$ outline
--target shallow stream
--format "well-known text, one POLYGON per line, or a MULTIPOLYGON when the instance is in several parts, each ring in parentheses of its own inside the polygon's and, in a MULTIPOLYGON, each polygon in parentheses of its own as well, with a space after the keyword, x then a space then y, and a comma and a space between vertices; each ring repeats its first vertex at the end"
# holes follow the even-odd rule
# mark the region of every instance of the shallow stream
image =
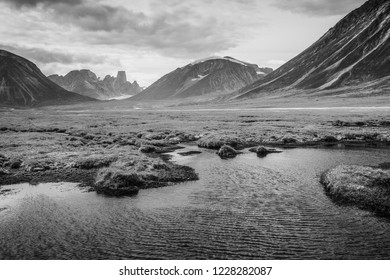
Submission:
POLYGON ((336 205, 327 197, 319 183, 319 177, 322 172, 339 164, 375 165, 390 160, 390 149, 317 149, 309 148, 287 149, 279 154, 270 154, 264 158, 259 158, 254 154, 246 151, 234 159, 224 160, 219 158, 214 151, 189 146, 172 154, 172 161, 193 167, 199 174, 200 180, 157 189, 142 190, 137 196, 117 198, 109 197, 86 191, 71 183, 42 184, 35 186, 24 184, 0 187, 0 259, 390 259, 390 220, 356 208, 336 205), (203 153, 190 156, 181 156, 176 153, 198 149, 203 153))

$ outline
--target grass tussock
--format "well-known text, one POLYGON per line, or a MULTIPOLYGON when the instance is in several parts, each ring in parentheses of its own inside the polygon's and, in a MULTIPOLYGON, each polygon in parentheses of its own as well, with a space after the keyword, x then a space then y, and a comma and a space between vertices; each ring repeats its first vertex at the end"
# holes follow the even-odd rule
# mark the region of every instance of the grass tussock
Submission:
POLYGON ((337 202, 355 205, 361 208, 368 209, 384 215, 390 215, 390 171, 372 167, 358 166, 340 165, 324 173, 321 178, 321 183, 323 184, 328 195, 337 202))
POLYGON ((100 169, 96 175, 95 184, 95 190, 100 193, 117 196, 126 195, 133 195, 137 193, 139 189, 162 187, 174 183, 193 180, 197 180, 198 176, 192 168, 173 164, 157 158, 136 157, 131 160, 120 160, 114 163, 110 167, 100 169))
POLYGON ((102 169, 97 173, 95 185, 95 190, 99 193, 103 193, 109 195, 117 196, 130 195, 134 195, 138 193, 139 189, 144 183, 136 173, 130 171, 126 171, 115 168, 106 168, 102 169))
POLYGON ((214 149, 219 149, 223 146, 226 145, 234 148, 238 148, 246 146, 248 144, 245 139, 236 136, 224 135, 212 134, 201 138, 198 142, 198 146, 203 148, 214 149))
POLYGON ((91 157, 80 158, 75 161, 72 167, 82 169, 89 169, 107 167, 112 163, 116 161, 119 158, 116 156, 89 156, 91 157))
POLYGON ((239 152, 233 148, 227 145, 223 145, 218 151, 217 153, 221 158, 225 159, 229 158, 233 158, 237 156, 240 152, 239 152))
POLYGON ((267 148, 263 146, 257 146, 259 147, 254 147, 248 150, 251 152, 252 152, 256 153, 258 157, 264 157, 271 153, 281 153, 282 151, 272 148, 267 148))

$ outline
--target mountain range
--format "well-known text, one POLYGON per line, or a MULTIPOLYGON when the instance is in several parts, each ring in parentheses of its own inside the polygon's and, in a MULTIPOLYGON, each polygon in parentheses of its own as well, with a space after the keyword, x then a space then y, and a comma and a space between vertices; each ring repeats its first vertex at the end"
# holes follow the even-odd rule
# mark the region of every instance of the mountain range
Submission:
POLYGON ((255 97, 262 93, 266 94, 274 90, 288 90, 295 89, 319 91, 336 89, 361 85, 373 87, 389 87, 390 83, 390 0, 370 0, 357 9, 347 15, 310 47, 263 79, 255 82, 239 91, 239 98, 255 97))
POLYGON ((93 101, 94 99, 65 90, 47 78, 38 68, 35 64, 26 59, 4 50, 0 50, 0 106, 35 106, 59 104, 69 104, 89 101, 93 101))
POLYGON ((135 80, 133 83, 127 81, 126 72, 124 71, 119 71, 116 77, 108 75, 102 80, 98 78, 96 74, 89 70, 85 69, 81 70, 75 70, 70 72, 64 76, 60 76, 55 74, 48 76, 49 79, 65 89, 82 95, 102 100, 124 96, 131 96, 137 94, 142 91, 142 89, 135 80))
POLYGON ((25 106, 60 104, 89 101, 95 99, 108 99, 120 96, 130 96, 133 101, 148 100, 181 99, 189 97, 211 96, 220 101, 235 98, 257 98, 263 96, 273 96, 283 92, 299 92, 327 94, 337 94, 343 90, 354 93, 359 87, 366 89, 368 94, 387 94, 390 90, 390 0, 370 0, 347 15, 317 41, 301 53, 274 71, 269 68, 260 68, 255 64, 248 63, 229 57, 211 57, 199 60, 179 68, 163 76, 143 91, 137 82, 132 83, 128 82, 124 71, 119 71, 117 77, 107 76, 102 80, 89 70, 75 70, 64 76, 52 75, 48 78, 31 62, 21 57, 0 49, 0 105, 25 106))
POLYGON ((205 59, 199 60, 177 69, 169 73, 158 80, 139 94, 133 97, 132 100, 154 100, 193 97, 209 94, 226 94, 237 90, 252 83, 257 80, 264 78, 268 74, 272 72, 272 68, 260 68, 255 64, 248 63, 229 57, 211 57, 205 59))

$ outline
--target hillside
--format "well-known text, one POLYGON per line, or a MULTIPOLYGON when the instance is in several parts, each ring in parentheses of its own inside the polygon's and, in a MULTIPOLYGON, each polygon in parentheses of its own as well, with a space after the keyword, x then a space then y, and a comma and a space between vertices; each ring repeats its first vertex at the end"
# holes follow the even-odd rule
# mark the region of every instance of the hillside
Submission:
POLYGON ((88 101, 93 101, 94 99, 79 95, 68 91, 60 87, 47 78, 38 68, 35 64, 19 56, 4 50, 0 50, 0 106, 31 106, 52 105, 69 104, 88 101))
POLYGON ((265 79, 255 82, 239 91, 239 97, 253 97, 262 92, 268 92, 274 90, 285 90, 298 89, 320 91, 360 85, 368 85, 372 88, 390 86, 390 0, 371 0, 366 3, 346 16, 309 48, 270 74, 265 79))
POLYGON ((253 82, 264 77, 273 70, 269 68, 260 68, 256 65, 243 62, 230 57, 213 57, 208 59, 199 60, 173 71, 164 76, 140 93, 132 98, 134 100, 154 100, 171 99, 200 96, 208 94, 216 94, 218 95, 230 93, 252 83, 253 82))

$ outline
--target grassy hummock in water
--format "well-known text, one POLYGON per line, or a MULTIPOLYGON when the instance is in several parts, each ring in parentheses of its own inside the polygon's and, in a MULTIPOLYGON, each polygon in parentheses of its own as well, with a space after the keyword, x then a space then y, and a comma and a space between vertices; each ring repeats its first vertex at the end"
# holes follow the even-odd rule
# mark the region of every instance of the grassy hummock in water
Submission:
POLYGON ((166 186, 174 183, 197 180, 198 176, 191 167, 182 166, 167 162, 157 158, 144 158, 143 160, 121 161, 114 162, 110 167, 100 169, 97 173, 94 186, 95 190, 99 193, 103 193, 109 195, 119 196, 124 195, 133 195, 137 193, 139 189, 153 188, 166 186))
POLYGON ((324 173, 321 177, 321 182, 325 187, 327 194, 336 201, 343 204, 352 204, 364 209, 371 210, 379 214, 386 215, 390 215, 390 171, 377 168, 353 165, 340 165, 324 173))
POLYGON ((224 145, 218 150, 217 154, 222 158, 225 159, 229 158, 233 158, 237 156, 237 155, 241 153, 239 152, 233 148, 228 145, 224 145))
POLYGON ((252 152, 256 153, 258 157, 264 157, 271 153, 281 153, 282 151, 274 149, 275 148, 267 148, 263 146, 257 146, 259 147, 254 147, 248 150, 251 152, 252 152))
POLYGON ((91 169, 95 168, 108 167, 111 163, 116 161, 118 157, 114 156, 89 156, 91 157, 86 157, 77 159, 72 165, 72 167, 73 167, 81 169, 91 169))
POLYGON ((214 149, 219 149, 225 145, 231 146, 231 147, 235 148, 244 147, 248 145, 245 139, 235 136, 229 135, 211 134, 202 138, 198 141, 198 146, 203 148, 214 149))

